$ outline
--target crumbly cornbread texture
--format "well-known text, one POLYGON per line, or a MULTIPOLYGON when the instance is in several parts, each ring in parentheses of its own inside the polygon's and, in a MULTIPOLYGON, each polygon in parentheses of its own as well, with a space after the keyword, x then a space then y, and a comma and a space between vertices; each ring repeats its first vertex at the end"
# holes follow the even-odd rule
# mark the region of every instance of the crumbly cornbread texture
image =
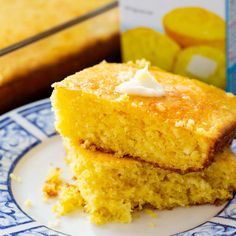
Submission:
POLYGON ((58 200, 57 204, 53 206, 53 210, 59 217, 59 215, 63 215, 71 212, 79 208, 82 208, 84 205, 84 201, 78 188, 78 186, 71 184, 68 184, 64 185, 59 193, 58 200))
POLYGON ((192 170, 196 171, 201 169, 209 164, 217 151, 230 143, 236 132, 236 97, 221 90, 198 81, 171 74, 154 67, 149 68, 150 72, 163 87, 166 95, 159 97, 151 97, 129 96, 125 94, 120 94, 115 91, 116 86, 133 78, 136 71, 142 68, 142 66, 130 63, 120 64, 101 63, 68 77, 61 82, 54 84, 54 89, 51 99, 56 118, 56 128, 61 135, 68 138, 77 145, 81 143, 88 147, 92 144, 102 151, 115 153, 117 157, 131 156, 137 159, 153 163, 162 168, 185 172, 192 170))
POLYGON ((67 151, 67 162, 72 169, 77 179, 74 185, 64 189, 62 195, 59 194, 59 199, 55 209, 57 213, 62 215, 83 206, 86 211, 90 214, 90 218, 93 223, 100 224, 115 221, 126 223, 132 221, 132 213, 135 209, 140 210, 147 205, 157 209, 170 209, 179 206, 184 206, 210 203, 215 205, 231 198, 233 192, 236 188, 236 160, 234 155, 228 148, 222 153, 217 155, 214 162, 207 168, 199 172, 194 172, 185 174, 181 174, 155 167, 151 164, 130 159, 120 159, 111 154, 88 150, 77 146, 73 146, 68 140, 64 143, 67 151), (72 202, 75 203, 73 208, 72 202))

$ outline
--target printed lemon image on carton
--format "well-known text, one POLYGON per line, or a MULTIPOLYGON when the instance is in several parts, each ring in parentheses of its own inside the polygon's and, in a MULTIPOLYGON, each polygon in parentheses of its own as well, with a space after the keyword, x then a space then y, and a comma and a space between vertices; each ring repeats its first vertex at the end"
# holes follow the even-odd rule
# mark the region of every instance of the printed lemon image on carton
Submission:
POLYGON ((194 79, 200 80, 204 82, 232 92, 236 92, 236 47, 236 39, 234 40, 232 35, 236 29, 236 24, 231 23, 236 21, 236 4, 229 0, 218 0, 214 1, 198 0, 189 1, 185 0, 172 0, 170 3, 163 0, 148 0, 144 2, 139 2, 132 0, 120 0, 121 12, 121 34, 122 56, 124 62, 142 59, 146 59, 153 65, 160 67, 162 69, 194 79))

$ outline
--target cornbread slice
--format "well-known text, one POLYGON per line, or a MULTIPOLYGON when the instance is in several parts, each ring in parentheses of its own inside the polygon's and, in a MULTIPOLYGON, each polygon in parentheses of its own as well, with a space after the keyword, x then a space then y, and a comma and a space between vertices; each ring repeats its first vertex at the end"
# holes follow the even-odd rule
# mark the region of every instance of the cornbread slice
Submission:
POLYGON ((236 190, 236 160, 234 155, 229 149, 225 149, 224 152, 217 155, 214 162, 207 168, 199 172, 194 172, 185 174, 181 174, 155 167, 151 164, 127 158, 123 159, 117 158, 111 154, 88 150, 81 147, 72 145, 67 139, 64 143, 67 153, 66 160, 68 164, 72 169, 74 174, 77 179, 74 185, 64 189, 62 195, 59 194, 59 199, 55 209, 57 213, 62 215, 83 206, 90 215, 92 223, 101 224, 112 221, 122 222, 126 223, 132 220, 132 213, 134 209, 141 209, 146 206, 152 207, 158 209, 170 209, 179 206, 184 206, 210 203, 215 205, 231 198, 234 190, 236 190), (75 206, 71 208, 71 202, 76 202, 75 206))
POLYGON ((88 147, 93 144, 102 151, 115 153, 117 157, 123 157, 130 156, 137 159, 153 163, 162 168, 183 172, 200 170, 210 163, 216 153, 231 142, 236 133, 236 97, 221 90, 198 81, 165 72, 155 67, 149 68, 150 72, 165 91, 165 95, 160 97, 152 97, 130 96, 116 92, 116 87, 125 81, 131 80, 134 76, 135 72, 144 66, 130 63, 124 64, 101 63, 77 73, 54 85, 54 89, 51 99, 56 118, 56 128, 62 136, 68 138, 76 145, 83 143, 88 147))

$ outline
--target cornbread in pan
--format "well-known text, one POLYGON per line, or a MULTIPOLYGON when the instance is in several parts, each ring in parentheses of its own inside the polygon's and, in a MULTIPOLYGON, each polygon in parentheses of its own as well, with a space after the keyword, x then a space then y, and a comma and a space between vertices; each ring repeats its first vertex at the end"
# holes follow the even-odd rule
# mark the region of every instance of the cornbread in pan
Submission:
MULTIPOLYGON (((51 93, 50 86, 53 82, 58 81, 67 76, 85 67, 93 65, 104 59, 114 60, 118 57, 119 51, 119 36, 118 9, 113 9, 81 23, 60 32, 21 49, 0 57, 0 114, 12 108, 33 100, 48 96, 51 93)), ((6 47, 39 33, 61 24, 108 4, 111 0, 84 0, 77 2, 74 0, 42 1, 20 0, 22 1, 12 0, 8 1, 0 0, 0 25, 1 31, 0 44, 0 48, 6 47)))
POLYGON ((234 189, 236 191, 236 160, 234 154, 228 149, 217 155, 213 163, 207 168, 201 171, 189 173, 182 175, 178 173, 155 167, 151 164, 127 158, 123 159, 116 158, 114 155, 100 152, 95 150, 87 150, 81 147, 72 145, 67 139, 64 143, 67 152, 66 161, 73 171, 74 175, 76 179, 75 184, 65 186, 59 195, 58 202, 54 209, 58 215, 62 215, 82 207, 90 214, 90 218, 93 223, 100 224, 115 221, 126 223, 132 220, 132 213, 135 209, 140 210, 147 206, 159 209, 171 209, 178 206, 184 206, 210 203, 211 204, 218 204, 232 198, 234 189))
POLYGON ((54 89, 51 99, 56 118, 56 128, 63 137, 68 138, 76 145, 83 143, 88 149, 91 144, 105 152, 115 153, 116 157, 130 157, 152 163, 162 168, 181 172, 198 171, 209 165, 215 154, 230 143, 236 133, 236 97, 217 88, 198 81, 175 75, 163 71, 155 67, 151 67, 149 71, 163 88, 165 92, 165 96, 155 97, 145 97, 122 94, 116 92, 116 87, 125 81, 132 80, 136 71, 144 66, 130 63, 126 64, 105 63, 104 62, 75 74, 58 83, 54 83, 54 89))

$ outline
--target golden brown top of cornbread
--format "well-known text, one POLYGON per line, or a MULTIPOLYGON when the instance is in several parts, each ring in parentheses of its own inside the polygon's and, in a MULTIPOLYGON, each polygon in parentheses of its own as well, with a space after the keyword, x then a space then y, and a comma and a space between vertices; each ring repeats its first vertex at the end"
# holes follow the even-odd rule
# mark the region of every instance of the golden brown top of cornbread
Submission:
POLYGON ((15 0, 0 0, 0 25, 1 31, 0 44, 0 48, 5 47, 11 44, 45 30, 58 24, 60 24, 75 17, 83 14, 111 1, 109 0, 86 0, 80 1, 70 0, 64 1, 62 0, 52 1, 36 0, 38 1, 27 0, 23 0, 19 1, 15 0))
POLYGON ((145 111, 156 116, 160 116, 168 123, 174 123, 176 127, 183 127, 187 129, 194 129, 195 133, 204 134, 211 137, 216 135, 219 138, 226 135, 234 136, 236 131, 236 98, 233 94, 224 92, 224 91, 215 87, 196 80, 187 78, 169 73, 155 67, 150 67, 149 71, 163 87, 166 95, 158 97, 145 97, 120 94, 115 91, 115 87, 123 82, 133 78, 136 71, 144 67, 133 63, 121 64, 113 64, 104 62, 95 66, 77 73, 54 85, 56 87, 63 87, 69 90, 80 90, 84 93, 91 93, 104 99, 108 99, 114 102, 122 103, 125 107, 128 103, 145 111), (222 124, 221 129, 216 131, 217 124, 222 124))

